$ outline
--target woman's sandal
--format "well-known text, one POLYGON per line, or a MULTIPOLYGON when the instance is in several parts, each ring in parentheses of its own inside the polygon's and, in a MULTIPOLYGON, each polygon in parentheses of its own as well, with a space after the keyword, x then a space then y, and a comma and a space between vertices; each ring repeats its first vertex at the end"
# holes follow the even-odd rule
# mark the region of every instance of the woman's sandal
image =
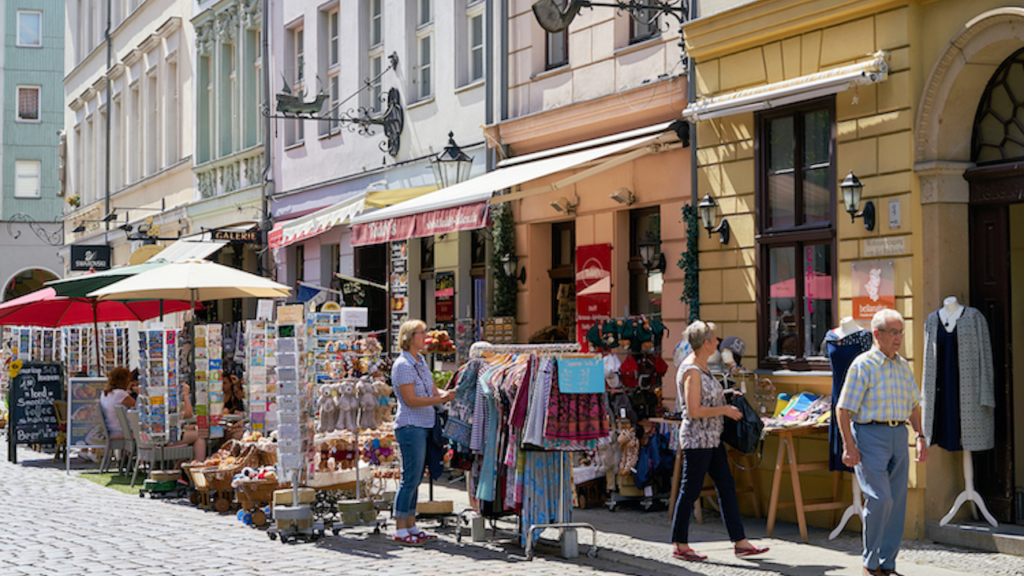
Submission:
POLYGON ((430 541, 437 540, 438 536, 434 534, 430 534, 424 531, 420 531, 415 533, 410 533, 419 538, 425 542, 430 541))
POLYGON ((697 562, 706 560, 708 556, 697 553, 692 547, 685 550, 679 550, 677 549, 672 552, 673 557, 684 560, 697 562))
POLYGON ((734 550, 736 557, 745 557, 759 555, 769 551, 769 547, 761 547, 753 546, 749 548, 745 548, 735 547, 734 550))
POLYGON ((409 534, 403 537, 394 534, 393 538, 395 542, 405 545, 414 546, 421 546, 424 544, 424 540, 417 534, 409 534))

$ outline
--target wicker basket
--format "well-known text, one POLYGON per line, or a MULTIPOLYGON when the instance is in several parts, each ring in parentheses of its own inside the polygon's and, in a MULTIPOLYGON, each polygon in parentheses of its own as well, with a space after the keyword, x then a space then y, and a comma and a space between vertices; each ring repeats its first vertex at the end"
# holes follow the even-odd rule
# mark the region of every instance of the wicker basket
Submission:
POLYGON ((232 491, 231 483, 235 475, 246 467, 254 467, 258 465, 259 458, 252 446, 241 451, 233 464, 226 466, 193 467, 191 473, 197 489, 202 490, 232 491))
POLYGON ((272 480, 252 480, 240 482, 236 490, 237 499, 243 508, 250 509, 269 504, 273 501, 273 494, 275 490, 290 488, 291 484, 287 482, 280 484, 274 479, 272 480))

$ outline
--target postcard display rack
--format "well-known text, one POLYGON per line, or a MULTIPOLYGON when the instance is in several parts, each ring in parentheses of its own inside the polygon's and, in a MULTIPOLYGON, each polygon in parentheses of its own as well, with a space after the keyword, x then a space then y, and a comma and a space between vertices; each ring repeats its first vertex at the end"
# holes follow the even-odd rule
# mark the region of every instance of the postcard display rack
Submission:
POLYGON ((165 445, 178 441, 180 437, 180 385, 178 375, 178 332, 174 330, 139 330, 140 381, 138 402, 141 424, 141 438, 143 442, 165 445))
POLYGON ((90 369, 95 367, 95 340, 93 336, 91 327, 64 327, 62 331, 63 344, 62 351, 64 355, 63 360, 69 374, 89 373, 90 369))
MULTIPOLYGON (((23 362, 33 361, 54 362, 62 360, 61 335, 59 329, 16 326, 4 326, 2 340, 5 345, 3 351, 3 363, 17 359, 23 362)), ((1 388, 5 391, 9 375, 5 369, 0 374, 0 381, 3 385, 1 388)))
POLYGON ((222 438, 225 432, 221 424, 224 400, 221 382, 222 370, 222 324, 207 324, 194 326, 195 369, 194 374, 196 424, 198 428, 210 428, 210 438, 222 438))
POLYGON ((313 490, 299 487, 305 484, 308 456, 313 444, 314 427, 311 419, 312 386, 305 376, 304 342, 300 331, 302 327, 292 324, 277 324, 276 359, 278 443, 277 475, 279 479, 291 482, 291 488, 283 491, 291 493, 286 503, 278 504, 278 493, 274 497, 273 516, 275 523, 268 531, 268 536, 273 540, 280 536, 283 543, 295 538, 302 538, 313 542, 324 535, 324 523, 315 519, 307 495, 313 490))
POLYGON ((274 324, 264 320, 251 320, 246 322, 245 355, 248 366, 245 372, 248 398, 248 411, 251 429, 267 435, 276 427, 276 406, 278 387, 275 370, 276 360, 276 340, 274 330, 274 324))

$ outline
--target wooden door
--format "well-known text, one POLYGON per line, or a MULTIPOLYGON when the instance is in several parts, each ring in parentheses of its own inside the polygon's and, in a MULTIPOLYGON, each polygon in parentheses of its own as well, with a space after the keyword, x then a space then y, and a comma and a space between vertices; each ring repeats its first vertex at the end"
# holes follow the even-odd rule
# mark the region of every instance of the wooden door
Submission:
MULTIPOLYGON (((984 499, 990 512, 1001 522, 1014 523, 1013 496, 1014 489, 1013 452, 1012 376, 1010 330, 1006 323, 1010 315, 1010 297, 1008 204, 972 205, 970 226, 971 280, 971 305, 981 310, 989 324, 993 353, 995 384, 995 449, 973 453, 976 488, 984 499)), ((972 189, 980 184, 972 182, 972 189)))

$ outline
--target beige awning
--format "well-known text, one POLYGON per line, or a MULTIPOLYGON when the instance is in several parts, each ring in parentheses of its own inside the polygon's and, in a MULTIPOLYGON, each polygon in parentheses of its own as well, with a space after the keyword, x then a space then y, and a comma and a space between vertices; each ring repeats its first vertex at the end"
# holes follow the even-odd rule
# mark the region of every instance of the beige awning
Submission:
POLYGON ((855 86, 881 82, 887 79, 889 53, 880 50, 868 61, 841 67, 826 71, 711 97, 698 99, 684 110, 683 117, 690 122, 695 122, 753 111, 764 110, 810 100, 844 91, 855 86))

